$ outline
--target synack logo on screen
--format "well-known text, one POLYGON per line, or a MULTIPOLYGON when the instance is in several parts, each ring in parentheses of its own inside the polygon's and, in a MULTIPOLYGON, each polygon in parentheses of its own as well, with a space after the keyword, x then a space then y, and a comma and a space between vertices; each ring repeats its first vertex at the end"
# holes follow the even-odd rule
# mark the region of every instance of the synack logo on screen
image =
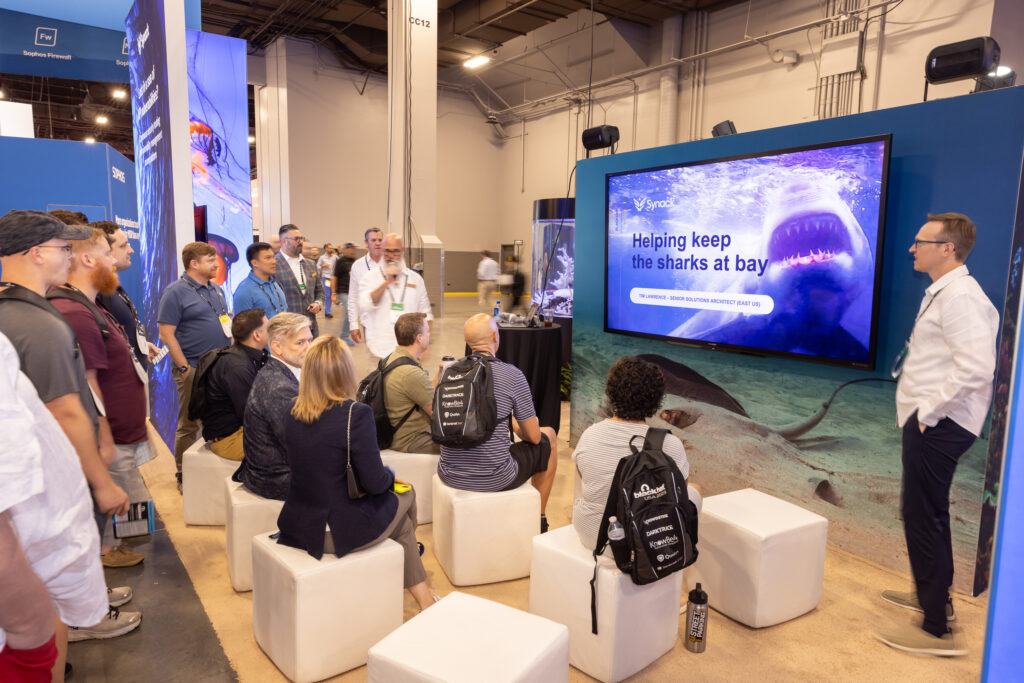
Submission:
POLYGON ((873 367, 881 239, 888 159, 889 135, 813 147, 608 175, 607 180, 607 231, 606 330, 730 350, 787 356, 866 368, 873 367))

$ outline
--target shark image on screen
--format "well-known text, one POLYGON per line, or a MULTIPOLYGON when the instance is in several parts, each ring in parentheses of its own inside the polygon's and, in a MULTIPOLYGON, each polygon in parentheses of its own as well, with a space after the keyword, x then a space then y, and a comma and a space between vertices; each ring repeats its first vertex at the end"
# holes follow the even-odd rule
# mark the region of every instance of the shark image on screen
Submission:
POLYGON ((717 349, 779 355, 866 368, 873 367, 879 266, 889 139, 882 137, 751 156, 608 175, 606 319, 607 331, 674 340, 717 349))

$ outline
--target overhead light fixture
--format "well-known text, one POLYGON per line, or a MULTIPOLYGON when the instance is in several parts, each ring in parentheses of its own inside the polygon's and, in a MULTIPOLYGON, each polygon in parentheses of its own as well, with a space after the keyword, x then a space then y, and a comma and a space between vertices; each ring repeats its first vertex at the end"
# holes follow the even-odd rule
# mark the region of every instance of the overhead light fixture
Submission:
POLYGON ((104 125, 110 121, 106 115, 99 114, 101 115, 97 115, 95 120, 97 124, 104 125))
POLYGON ((603 125, 584 130, 581 137, 581 141, 584 147, 587 151, 587 157, 589 158, 590 151, 598 149, 611 148, 614 154, 614 148, 620 137, 619 130, 616 126, 607 125, 603 125))
POLYGON ((114 89, 111 94, 114 99, 123 99, 128 95, 124 89, 114 89))
POLYGON ((92 144, 96 142, 95 138, 91 136, 84 138, 84 142, 88 144, 92 144))
POLYGON ((256 142, 256 140, 255 136, 251 135, 249 136, 248 137, 248 141, 251 145, 252 144, 256 142))
POLYGON ((1011 68, 1007 66, 1000 66, 987 74, 978 78, 973 93, 981 92, 1014 86, 1016 77, 1015 71, 1011 68))
POLYGON ((463 63, 464 68, 474 69, 478 68, 490 62, 491 58, 481 54, 470 58, 463 63))
POLYGON ((3 99, 5 96, 4 90, 0 89, 0 99, 3 99))
POLYGON ((718 137, 736 134, 737 130, 734 124, 731 120, 726 120, 717 124, 713 127, 711 132, 713 137, 718 137))
POLYGON ((980 77, 996 69, 999 64, 1001 51, 997 42, 990 37, 981 37, 935 47, 928 55, 925 66, 925 79, 930 84, 946 83, 968 78, 980 77))

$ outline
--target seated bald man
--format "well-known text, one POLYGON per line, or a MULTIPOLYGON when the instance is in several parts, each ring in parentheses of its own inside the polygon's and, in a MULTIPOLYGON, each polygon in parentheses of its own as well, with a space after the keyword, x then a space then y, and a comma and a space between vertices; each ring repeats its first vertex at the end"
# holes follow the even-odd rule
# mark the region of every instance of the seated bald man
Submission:
MULTIPOLYGON (((446 485, 463 490, 480 491, 502 491, 517 488, 528 481, 539 491, 541 499, 541 534, 547 531, 546 506, 554 479, 557 465, 556 434, 552 428, 539 426, 529 386, 522 372, 514 366, 495 359, 491 364, 497 413, 497 425, 490 438, 474 448, 458 449, 442 446, 438 470, 439 477, 446 485), (511 445, 508 428, 509 416, 513 418, 513 430, 522 440, 511 445)), ((498 329, 492 317, 486 314, 479 314, 469 318, 464 327, 465 342, 473 352, 494 356, 499 344, 498 329)))

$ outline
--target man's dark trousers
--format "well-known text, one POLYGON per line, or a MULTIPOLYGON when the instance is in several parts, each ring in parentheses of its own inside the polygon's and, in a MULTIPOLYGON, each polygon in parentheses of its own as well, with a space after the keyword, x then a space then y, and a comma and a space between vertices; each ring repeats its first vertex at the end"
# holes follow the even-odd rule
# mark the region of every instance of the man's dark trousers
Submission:
POLYGON ((909 557, 919 600, 925 615, 922 629, 939 637, 947 632, 946 604, 954 573, 949 516, 949 494, 958 459, 972 444, 977 437, 947 417, 921 434, 916 412, 908 420, 903 429, 902 443, 903 485, 901 508, 909 557))

